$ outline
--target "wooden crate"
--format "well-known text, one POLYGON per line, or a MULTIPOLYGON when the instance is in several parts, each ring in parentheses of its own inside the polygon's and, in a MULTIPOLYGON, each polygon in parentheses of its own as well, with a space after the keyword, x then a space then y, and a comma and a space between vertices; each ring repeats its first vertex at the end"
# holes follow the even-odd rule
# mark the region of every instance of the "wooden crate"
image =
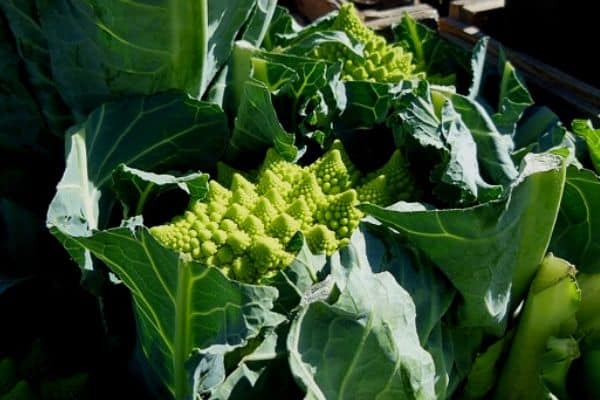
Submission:
POLYGON ((450 3, 449 10, 449 17, 471 24, 477 25, 484 24, 489 19, 491 15, 500 11, 505 7, 505 0, 457 0, 450 3))
MULTIPOLYGON (((426 4, 420 4, 420 0, 360 0, 354 2, 360 6, 360 13, 364 19, 367 25, 376 30, 383 29, 401 21, 403 15, 406 13, 418 20, 428 20, 437 21, 439 15, 436 9, 426 4)), ((307 20, 312 21, 323 15, 340 7, 346 1, 342 0, 295 0, 295 5, 298 12, 307 20)))
MULTIPOLYGON (((560 108, 568 108, 571 116, 588 117, 600 122, 600 89, 535 58, 502 45, 508 58, 524 78, 529 86, 533 86, 543 98, 539 99, 543 104, 547 98, 553 99, 556 106, 560 108)), ((448 40, 466 49, 471 49, 481 37, 493 30, 490 24, 492 17, 502 18, 505 4, 505 0, 455 0, 450 5, 449 16, 438 21, 438 33, 448 40)), ((493 56, 497 56, 501 44, 495 40, 490 40, 490 51, 493 56)), ((557 113, 563 115, 562 111, 558 108, 557 113)))

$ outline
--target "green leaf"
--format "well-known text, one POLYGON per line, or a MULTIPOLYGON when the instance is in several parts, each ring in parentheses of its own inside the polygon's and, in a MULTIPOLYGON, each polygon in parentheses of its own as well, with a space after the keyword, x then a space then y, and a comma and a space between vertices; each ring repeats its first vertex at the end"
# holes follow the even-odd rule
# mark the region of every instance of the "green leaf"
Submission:
POLYGON ((541 138, 549 135, 552 136, 552 133, 557 127, 562 126, 560 119, 553 111, 546 107, 543 106, 539 107, 535 107, 533 112, 519 124, 513 138, 515 144, 515 148, 518 149, 542 140, 541 138))
POLYGON ((257 336, 262 328, 276 325, 281 322, 281 317, 271 311, 278 292, 273 288, 243 284, 228 279, 217 269, 186 260, 174 252, 163 247, 156 241, 145 227, 134 224, 128 227, 112 229, 95 233, 89 237, 70 237, 76 242, 90 251, 107 265, 124 283, 132 293, 137 320, 139 342, 147 360, 146 365, 176 399, 185 399, 191 396, 185 365, 193 349, 211 349, 221 354, 245 345, 248 339, 257 336))
MULTIPOLYGON (((79 117, 85 115, 105 101, 124 95, 139 94, 150 95, 170 89, 179 89, 198 99, 202 97, 210 83, 228 59, 234 40, 254 11, 257 0, 206 0, 196 1, 160 0, 149 3, 114 0, 103 1, 39 0, 38 4, 43 34, 47 40, 54 79, 62 96, 79 117)), ((261 21, 252 20, 252 31, 257 23, 267 24, 268 13, 261 21)), ((259 40, 260 31, 248 35, 259 40)))
POLYGON ((400 203, 387 209, 367 204, 360 206, 366 213, 376 218, 385 225, 395 229, 436 264, 462 295, 462 303, 459 315, 463 327, 480 327, 499 334, 504 331, 506 320, 512 307, 517 305, 537 267, 545 254, 558 212, 564 184, 566 167, 560 157, 550 154, 526 156, 523 170, 516 184, 506 199, 464 209, 414 211, 400 203))
POLYGON ((48 211, 47 224, 52 233, 59 239, 82 268, 89 270, 93 269, 90 256, 69 237, 89 236, 93 230, 104 227, 103 222, 107 220, 114 199, 109 190, 112 183, 112 173, 121 163, 136 168, 160 172, 179 168, 188 169, 207 170, 214 166, 224 150, 228 134, 227 124, 224 113, 218 106, 193 100, 182 94, 169 92, 153 96, 126 99, 113 103, 108 103, 95 110, 83 124, 71 130, 67 140, 66 168, 48 211))
POLYGON ((473 100, 476 100, 482 89, 484 78, 486 71, 486 59, 489 40, 489 37, 485 36, 478 40, 472 51, 471 60, 472 83, 469 89, 468 97, 473 100))
POLYGON ((348 36, 345 32, 337 31, 319 31, 315 30, 302 35, 285 49, 286 54, 301 56, 309 56, 316 47, 326 44, 339 44, 349 49, 355 55, 359 57, 363 57, 363 44, 348 36))
POLYGON ((498 199, 503 193, 503 186, 488 184, 479 174, 480 166, 487 162, 478 157, 480 148, 464 120, 462 116, 456 112, 451 102, 446 102, 442 110, 440 125, 441 134, 446 144, 450 149, 448 156, 449 160, 440 179, 442 186, 437 188, 439 197, 443 198, 443 185, 457 186, 464 194, 458 199, 458 203, 471 203, 476 199, 481 202, 498 199))
POLYGON ((435 370, 432 358, 420 345, 416 329, 414 304, 409 294, 400 287, 389 272, 374 274, 367 268, 351 267, 345 285, 336 301, 332 304, 322 301, 313 302, 302 308, 292 323, 287 343, 292 371, 297 380, 307 392, 307 398, 321 399, 334 398, 343 399, 364 398, 395 399, 400 398, 423 399, 434 399, 434 380, 435 370))
POLYGON ((571 366, 574 360, 580 356, 579 347, 577 340, 571 337, 563 338, 550 337, 546 345, 545 353, 542 355, 540 371, 541 378, 544 384, 552 394, 561 399, 570 399, 567 388, 567 377, 571 366))
POLYGON ((271 100, 271 96, 265 85, 259 81, 252 79, 244 83, 241 102, 235 122, 234 128, 227 152, 228 159, 234 160, 241 155, 249 153, 262 155, 270 147, 274 147, 282 157, 290 161, 296 158, 297 150, 294 144, 294 136, 285 131, 278 119, 271 100))
POLYGON ((378 273, 386 271, 392 274, 400 286, 409 293, 416 307, 416 323, 421 343, 426 343, 433 330, 440 322, 442 317, 448 310, 455 296, 456 292, 430 261, 425 257, 423 253, 412 247, 397 234, 386 228, 368 223, 362 223, 359 231, 352 235, 350 246, 340 252, 345 252, 353 249, 358 253, 362 252, 367 254, 369 266, 374 273, 378 273))
POLYGON ((594 273, 579 273, 577 277, 582 294, 581 304, 577 312, 578 333, 583 339, 584 348, 588 347, 596 348, 600 347, 600 316, 597 311, 600 304, 600 274, 594 273))
POLYGON ((422 24, 416 21, 410 16, 405 14, 399 24, 392 27, 394 34, 394 41, 414 55, 413 62, 416 67, 415 73, 425 72, 428 80, 432 83, 443 84, 449 85, 454 83, 457 74, 466 75, 468 66, 468 53, 458 46, 453 45, 444 39, 433 30, 422 24))
POLYGON ((505 354, 508 350, 513 336, 513 331, 492 344, 484 351, 478 355, 468 376, 467 381, 462 394, 462 398, 466 400, 484 399, 487 394, 494 388, 497 380, 497 370, 501 367, 501 363, 505 354))
POLYGON ((157 174, 140 170, 123 165, 119 165, 112 175, 113 187, 117 197, 123 205, 125 218, 141 215, 145 205, 150 202, 162 193, 174 188, 179 188, 190 196, 190 201, 202 199, 206 196, 208 190, 208 184, 209 176, 200 172, 178 177, 167 174, 157 174))
POLYGON ((17 383, 6 393, 0 398, 0 400, 34 400, 38 399, 38 398, 34 391, 26 380, 22 379, 17 383))
POLYGON ((300 302, 304 296, 318 280, 317 276, 324 266, 326 261, 325 255, 316 255, 312 253, 304 241, 300 250, 291 265, 281 271, 272 278, 265 280, 265 284, 272 286, 278 289, 279 295, 275 305, 275 310, 280 313, 286 315, 290 313, 300 302))
POLYGON ((568 168, 565 188, 556 225, 549 249, 557 255, 575 263, 580 271, 591 273, 600 271, 600 178, 591 171, 572 166, 568 168))
MULTIPOLYGON (((7 0, 0 2, 0 9, 4 12, 15 39, 18 53, 23 61, 28 75, 26 79, 32 88, 32 92, 36 99, 42 114, 50 130, 55 134, 62 137, 65 131, 72 123, 73 117, 58 91, 52 72, 47 40, 41 26, 37 0, 7 0)), ((30 111, 31 116, 39 111, 30 111)), ((0 42, 4 41, 0 37, 0 42)))
MULTIPOLYGON (((186 366, 188 373, 188 387, 191 387, 194 395, 189 397, 195 398, 199 395, 201 396, 210 391, 222 383, 225 378, 225 366, 223 354, 215 354, 209 351, 205 351, 194 349, 191 356, 186 362, 186 366)), ((253 340, 249 340, 250 344, 253 340)))
POLYGON ((274 360, 285 356, 278 345, 279 337, 275 331, 268 331, 261 343, 250 353, 241 358, 235 369, 230 373, 224 381, 214 388, 210 398, 228 400, 248 398, 256 387, 257 383, 266 370, 274 360))
POLYGON ((600 378, 600 316, 597 311, 600 307, 600 273, 591 274, 581 273, 577 275, 577 279, 580 286, 582 297, 580 306, 577 312, 577 326, 578 330, 577 334, 580 339, 579 343, 581 347, 581 372, 579 376, 579 381, 582 386, 581 391, 594 398, 600 395, 600 388, 597 383, 600 378))
POLYGON ((207 38, 203 35, 206 31, 206 1, 182 2, 163 0, 147 5, 117 0, 101 2, 62 0, 58 1, 38 0, 38 6, 44 35, 47 39, 54 78, 61 94, 72 110, 80 117, 85 115, 105 101, 127 94, 150 94, 172 88, 182 89, 196 96, 200 94, 207 38))
POLYGON ((256 5, 246 25, 243 33, 241 39, 246 41, 256 46, 260 46, 269 28, 269 23, 274 16, 277 5, 277 0, 257 0, 256 5))
POLYGON ((512 157, 515 163, 520 162, 525 155, 532 152, 539 153, 548 151, 552 151, 556 153, 563 152, 569 165, 573 165, 578 167, 582 167, 581 163, 578 159, 583 159, 583 140, 577 137, 565 129, 558 116, 546 107, 539 107, 535 106, 530 108, 527 114, 519 123, 513 138, 516 150, 513 152, 512 157))
POLYGON ((471 65, 473 80, 469 93, 469 99, 476 101, 487 107, 497 111, 491 116, 498 131, 503 134, 514 135, 517 128, 517 124, 526 109, 533 104, 533 99, 519 76, 518 72, 506 58, 502 48, 500 48, 497 65, 497 71, 491 71, 488 58, 488 51, 489 37, 481 38, 474 48, 471 60, 471 65), (498 98, 488 101, 485 95, 487 87, 491 84, 496 84, 496 80, 489 78, 497 76, 500 83, 498 98))
MULTIPOLYGON (((435 390, 436 398, 443 398, 449 383, 448 375, 452 368, 454 361, 451 344, 447 334, 442 329, 442 318, 448 311, 456 293, 454 289, 428 259, 421 252, 407 244, 399 235, 384 227, 365 222, 360 225, 359 230, 352 235, 349 246, 340 250, 340 260, 344 267, 338 264, 337 269, 366 266, 376 273, 387 271, 392 274, 400 286, 409 293, 415 304, 416 312, 416 324, 420 342, 423 346, 432 356, 436 367, 435 390)), ((338 261, 334 257, 332 267, 338 261)))
POLYGON ((437 115, 427 83, 421 83, 417 89, 402 96, 396 112, 403 124, 394 127, 398 142, 403 143, 408 135, 421 146, 426 154, 434 154, 435 163, 429 176, 435 185, 434 192, 438 198, 448 204, 455 205, 471 204, 499 198, 504 190, 501 186, 488 183, 481 175, 486 164, 502 164, 504 156, 509 157, 509 152, 495 151, 495 140, 487 136, 490 132, 474 132, 468 122, 470 118, 469 114, 461 114, 452 102, 446 101, 441 111, 441 115, 437 115), (487 155, 482 157, 483 149, 487 149, 487 155))
POLYGON ((587 144, 593 165, 597 173, 600 173, 600 129, 594 129, 590 120, 574 120, 572 123, 572 128, 574 133, 579 136, 583 137, 587 144))
POLYGON ((261 343, 252 351, 248 354, 243 356, 233 371, 212 393, 211 399, 220 400, 280 398, 293 399, 301 399, 302 395, 291 374, 287 358, 287 352, 285 340, 289 329, 289 325, 280 325, 274 330, 267 330, 261 343))
POLYGON ((263 41, 263 47, 270 51, 279 46, 283 47, 283 43, 287 40, 285 38, 295 34, 301 30, 302 26, 297 23, 290 13, 288 9, 282 6, 277 6, 275 12, 263 41))
MULTIPOLYGON (((232 46, 242 29, 248 29, 247 40, 258 41, 261 35, 263 26, 269 23, 269 11, 252 18, 257 2, 262 0, 205 0, 208 10, 207 33, 207 46, 206 63, 204 67, 202 84, 198 91, 201 97, 210 83, 227 60, 231 53, 232 46)), ((266 10, 270 5, 263 4, 261 9, 266 10)), ((194 25, 188 27, 193 31, 194 25)), ((172 3, 172 0, 167 0, 167 3, 172 3)), ((181 3, 177 0, 176 4, 181 3)), ((246 34, 245 30, 242 35, 246 34)))
POLYGON ((420 83, 413 91, 402 94, 399 99, 399 104, 396 105, 397 110, 393 110, 399 115, 400 119, 394 128, 396 139, 400 144, 406 142, 405 135, 411 135, 422 147, 432 147, 435 149, 444 149, 445 146, 441 139, 440 134, 437 130, 440 122, 432 101, 432 95, 429 84, 425 81, 420 83), (406 126, 402 127, 400 122, 404 122, 406 126))
POLYGON ((17 382, 17 366, 14 359, 7 357, 3 357, 5 358, 0 359, 0 396, 1 396, 10 390, 17 382))
POLYGON ((340 80, 341 70, 341 64, 337 63, 331 64, 319 60, 284 54, 261 52, 254 55, 252 59, 253 77, 263 82, 274 96, 274 101, 285 106, 279 108, 279 114, 282 120, 290 121, 291 126, 305 134, 312 132, 318 129, 329 132, 333 118, 340 114, 346 108, 346 98, 345 87, 340 80))
POLYGON ((362 81, 347 81, 343 83, 347 100, 343 112, 339 117, 344 126, 353 129, 370 128, 377 124, 383 123, 387 117, 389 113, 392 101, 391 85, 382 83, 362 81))
POLYGON ((517 177, 518 172, 510 156, 514 145, 509 137, 501 134, 496 128, 493 121, 482 106, 478 103, 458 94, 453 94, 451 100, 455 109, 461 116, 463 121, 471 133, 477 145, 477 153, 482 172, 485 177, 489 177, 493 183, 501 184, 505 185, 512 182, 517 177))
POLYGON ((504 57, 500 57, 499 66, 501 78, 499 99, 498 100, 497 112, 492 117, 496 126, 501 133, 508 134, 514 134, 517 124, 521 118, 525 110, 534 103, 529 92, 522 81, 517 71, 512 64, 504 59, 504 57))
POLYGON ((26 87, 26 83, 21 80, 19 67, 20 61, 12 42, 12 38, 5 23, 4 19, 0 18, 0 151, 6 150, 13 151, 29 151, 36 142, 43 128, 44 121, 40 115, 35 102, 26 87))
POLYGON ((351 40, 345 35, 339 36, 335 34, 331 35, 332 31, 329 30, 333 21, 337 15, 336 11, 329 13, 307 25, 303 26, 298 23, 290 13, 289 9, 279 6, 269 30, 269 32, 265 38, 265 48, 272 51, 276 48, 285 48, 294 46, 294 44, 311 36, 317 40, 319 37, 319 33, 326 33, 324 37, 330 37, 334 42, 336 37, 346 38, 344 40, 351 40))

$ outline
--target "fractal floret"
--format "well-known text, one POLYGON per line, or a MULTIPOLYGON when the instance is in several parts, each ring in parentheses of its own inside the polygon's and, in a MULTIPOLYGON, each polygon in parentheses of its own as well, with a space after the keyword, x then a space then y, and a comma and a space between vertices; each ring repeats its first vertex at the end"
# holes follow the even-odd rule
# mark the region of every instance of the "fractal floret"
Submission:
POLYGON ((289 245, 298 231, 303 234, 311 252, 330 255, 347 243, 363 216, 357 205, 364 201, 384 206, 398 200, 408 199, 415 190, 407 166, 398 150, 383 167, 365 176, 353 165, 340 142, 336 141, 328 152, 309 166, 303 167, 286 161, 273 149, 269 150, 253 181, 230 168, 227 175, 228 189, 214 179, 209 182, 209 194, 202 200, 194 202, 186 212, 168 224, 154 227, 150 231, 165 246, 184 253, 205 264, 220 267, 229 277, 246 282, 258 282, 263 278, 272 276, 292 262, 295 256, 289 245))
POLYGON ((343 79, 348 80, 364 80, 382 82, 396 82, 413 77, 415 69, 412 53, 406 51, 401 47, 388 44, 384 38, 378 35, 363 23, 352 3, 347 3, 341 7, 330 28, 332 30, 344 32, 350 38, 363 46, 363 57, 359 56, 342 44, 336 43, 326 43, 321 45, 314 50, 312 56, 316 58, 327 60, 334 62, 343 61, 343 79))

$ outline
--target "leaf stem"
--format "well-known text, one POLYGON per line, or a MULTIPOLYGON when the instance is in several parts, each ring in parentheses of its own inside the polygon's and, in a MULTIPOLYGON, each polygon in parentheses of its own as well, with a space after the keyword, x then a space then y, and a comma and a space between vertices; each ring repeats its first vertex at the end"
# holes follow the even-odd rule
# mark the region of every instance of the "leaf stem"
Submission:
POLYGON ((200 31, 200 37, 199 50, 201 59, 200 68, 200 75, 201 79, 200 86, 200 91, 198 95, 199 100, 203 95, 207 88, 208 84, 206 77, 206 66, 208 54, 208 0, 200 0, 199 4, 200 26, 198 27, 200 31))
POLYGON ((190 296, 190 279, 191 273, 189 264, 180 258, 178 269, 178 281, 176 297, 175 333, 174 356, 173 360, 175 389, 175 400, 182 400, 186 399, 188 394, 188 386, 185 365, 190 349, 189 324, 190 296))
POLYGON ((148 197, 151 192, 152 188, 155 186, 154 183, 150 183, 146 188, 141 194, 136 206, 134 217, 135 216, 141 215, 146 202, 148 197))

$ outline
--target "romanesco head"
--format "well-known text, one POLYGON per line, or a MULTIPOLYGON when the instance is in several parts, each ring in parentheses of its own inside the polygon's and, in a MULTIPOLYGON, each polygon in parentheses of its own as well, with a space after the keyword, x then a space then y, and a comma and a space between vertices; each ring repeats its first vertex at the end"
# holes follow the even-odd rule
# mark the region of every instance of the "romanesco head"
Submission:
POLYGON ((239 256, 244 255, 246 251, 252 243, 252 237, 247 233, 241 230, 234 232, 230 233, 227 238, 227 243, 235 254, 239 256))
POLYGON ((255 186, 240 174, 234 173, 232 178, 231 191, 232 191, 231 202, 248 208, 252 208, 258 199, 258 195, 256 191, 255 186))
POLYGON ((252 211, 252 214, 259 218, 264 225, 268 226, 271 220, 277 216, 277 210, 266 197, 260 197, 252 211))
POLYGON ((280 214, 273 220, 269 226, 268 233, 272 236, 279 239, 282 243, 287 244, 295 233, 299 231, 301 226, 301 222, 295 219, 291 216, 284 212, 280 214))
POLYGON ((241 281, 248 282, 254 282, 259 278, 258 272, 249 256, 243 256, 235 258, 232 262, 230 270, 234 278, 241 281))
POLYGON ((326 200, 320 204, 317 213, 317 221, 336 233, 336 238, 341 239, 348 238, 358 225, 363 216, 361 211, 356 206, 358 203, 357 193, 354 189, 350 189, 342 193, 335 195, 328 196, 326 200))
POLYGON ((311 251, 317 254, 322 253, 329 255, 333 254, 340 246, 335 233, 326 226, 322 224, 317 224, 310 229, 306 234, 306 240, 311 251))
POLYGON ((277 210, 283 210, 287 206, 287 202, 285 198, 288 197, 285 192, 281 192, 274 189, 271 189, 263 195, 277 210))
POLYGON ((242 224, 244 220, 248 217, 249 213, 248 209, 242 205, 234 203, 227 210, 224 215, 224 217, 229 219, 233 221, 238 225, 242 224))
POLYGON ((352 183, 350 175, 347 168, 342 159, 340 152, 336 148, 329 151, 321 158, 311 165, 311 170, 315 175, 322 190, 325 194, 337 194, 349 188, 352 183))
POLYGON ((291 239, 298 231, 302 232, 311 251, 330 255, 346 244, 362 218, 362 214, 356 207, 360 200, 382 205, 387 205, 413 188, 406 164, 399 153, 395 153, 383 167, 361 179, 359 170, 351 163, 340 142, 335 141, 331 150, 309 166, 302 167, 284 160, 273 150, 269 151, 254 183, 240 173, 231 172, 229 190, 216 181, 209 181, 209 194, 204 200, 194 202, 184 214, 173 219, 171 223, 151 228, 152 235, 165 246, 190 255, 194 259, 207 265, 218 267, 232 278, 247 282, 257 282, 272 275, 291 264, 295 255, 286 250, 291 239))
POLYGON ((275 191, 280 193, 283 195, 287 194, 291 188, 291 184, 283 180, 270 169, 266 169, 260 174, 258 183, 257 188, 257 192, 262 195, 263 195, 271 191, 275 191))
POLYGON ((343 163, 350 176, 350 180, 353 185, 359 180, 360 176, 360 172, 356 166, 354 165, 345 149, 341 140, 335 139, 332 144, 329 151, 337 150, 340 154, 343 163))
POLYGON ((415 67, 412 61, 412 53, 406 51, 401 47, 389 45, 383 37, 379 36, 364 24, 352 3, 345 3, 340 9, 331 26, 332 30, 345 32, 349 38, 363 45, 363 58, 359 57, 344 45, 336 43, 326 43, 314 50, 312 55, 316 58, 328 60, 333 62, 342 61, 345 80, 365 80, 381 82, 396 82, 410 78, 414 75, 415 67))
POLYGON ((209 183, 209 191, 207 197, 207 203, 217 203, 225 205, 229 202, 230 198, 231 200, 232 193, 215 180, 211 180, 209 183))
POLYGON ((314 211, 320 201, 324 198, 324 194, 314 173, 313 173, 308 170, 304 170, 298 180, 297 184, 293 188, 291 192, 291 198, 296 199, 303 198, 310 209, 314 211))
POLYGON ((286 213, 301 223, 301 229, 306 232, 312 226, 313 222, 313 213, 304 198, 299 198, 294 200, 292 204, 286 209, 286 213))
POLYGON ((366 176, 366 181, 371 181, 379 176, 384 175, 386 178, 388 189, 388 196, 396 201, 401 200, 407 200, 414 196, 414 191, 415 187, 413 177, 409 174, 408 164, 399 150, 395 150, 388 161, 379 169, 366 176))
POLYGON ((288 162, 282 157, 279 154, 275 149, 270 148, 267 152, 264 160, 259 170, 259 175, 258 173, 259 180, 267 170, 271 171, 283 181, 291 184, 296 181, 298 175, 302 172, 302 168, 295 164, 288 162))
POLYGON ((252 236, 257 236, 255 235, 263 234, 265 230, 264 224, 261 219, 254 215, 249 215, 240 226, 243 231, 246 232, 252 236))
POLYGON ((389 188, 387 177, 384 175, 379 175, 366 182, 357 189, 358 200, 361 202, 367 202, 375 204, 389 204, 392 200, 392 194, 389 188))
POLYGON ((249 250, 250 256, 257 268, 259 272, 263 273, 271 269, 280 269, 286 267, 293 259, 293 255, 290 259, 279 241, 274 238, 266 236, 257 236, 254 241, 249 250))

